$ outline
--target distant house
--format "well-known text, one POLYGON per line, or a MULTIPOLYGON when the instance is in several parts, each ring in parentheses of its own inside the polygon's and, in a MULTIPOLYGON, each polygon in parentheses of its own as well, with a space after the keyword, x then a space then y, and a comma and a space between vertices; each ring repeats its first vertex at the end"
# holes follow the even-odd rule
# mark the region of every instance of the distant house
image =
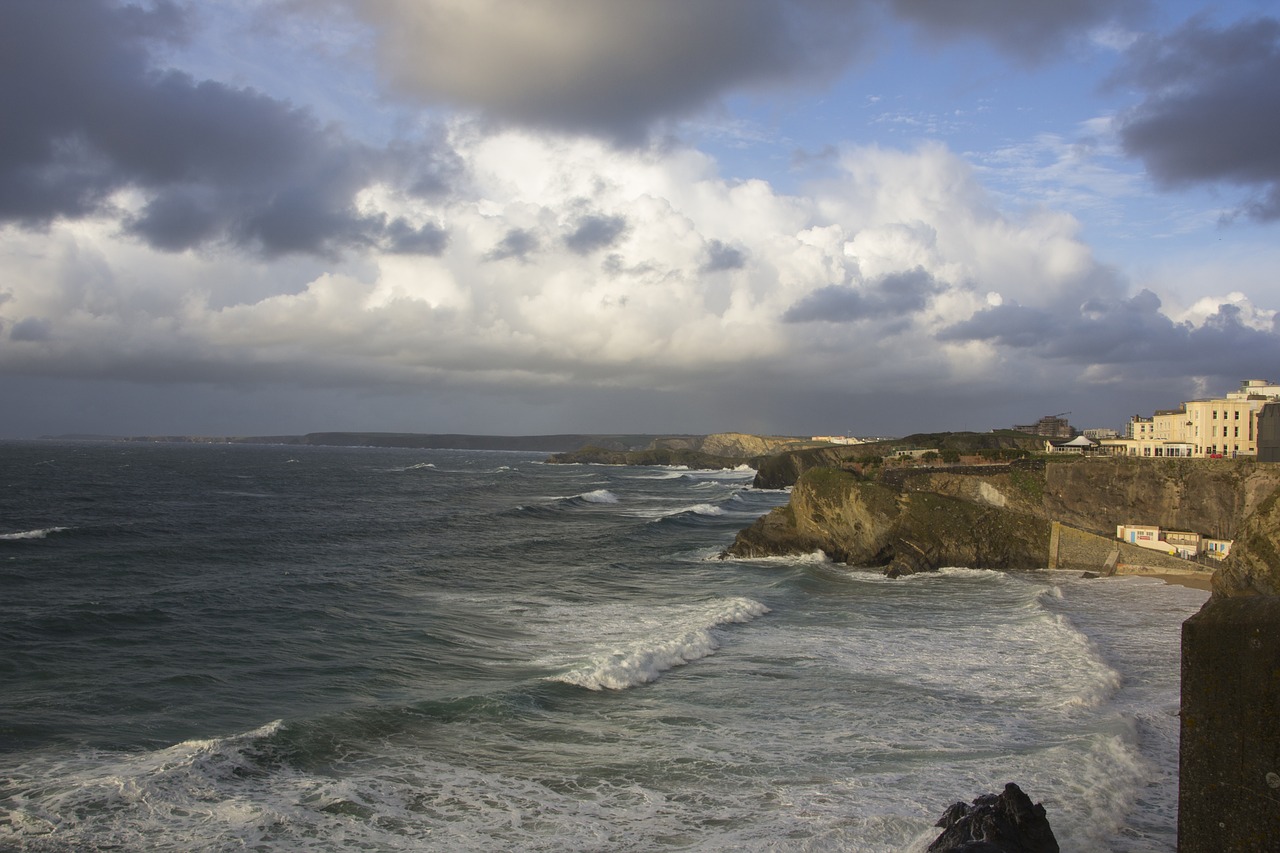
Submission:
POLYGON ((1188 559, 1195 559, 1202 555, 1218 560, 1224 559, 1229 553, 1233 540, 1213 539, 1194 532, 1165 530, 1153 525, 1118 525, 1116 538, 1137 546, 1188 559))
POLYGON ((861 439, 856 437, 832 435, 833 436, 811 436, 812 441, 838 445, 852 445, 866 443, 861 439))
POLYGON ((929 453, 939 453, 938 449, 926 449, 897 449, 893 451, 892 456, 896 458, 910 458, 919 459, 929 453))

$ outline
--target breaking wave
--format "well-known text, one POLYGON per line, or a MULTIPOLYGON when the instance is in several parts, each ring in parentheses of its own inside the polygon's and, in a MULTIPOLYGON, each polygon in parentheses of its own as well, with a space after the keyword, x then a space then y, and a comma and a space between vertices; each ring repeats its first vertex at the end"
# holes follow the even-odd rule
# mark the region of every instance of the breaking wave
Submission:
MULTIPOLYGON (((549 679, 595 691, 605 689, 620 690, 654 681, 664 672, 711 655, 720 647, 713 630, 727 624, 750 622, 759 616, 769 612, 769 608, 756 600, 739 597, 719 601, 690 610, 662 627, 661 633, 645 631, 643 636, 623 640, 594 652, 589 661, 549 679)), ((644 627, 644 620, 637 620, 639 627, 644 627)))
POLYGON ((20 532, 5 534, 0 534, 0 540, 14 540, 45 539, 49 534, 67 530, 67 527, 56 526, 54 527, 36 529, 20 532))

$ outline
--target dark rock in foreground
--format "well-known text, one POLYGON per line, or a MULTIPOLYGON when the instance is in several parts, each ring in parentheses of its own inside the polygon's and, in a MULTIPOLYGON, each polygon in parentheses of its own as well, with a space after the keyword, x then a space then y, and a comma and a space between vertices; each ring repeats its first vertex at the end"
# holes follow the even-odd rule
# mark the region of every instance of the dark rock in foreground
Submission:
POLYGON ((972 806, 959 801, 949 807, 937 824, 944 831, 927 847, 928 853, 1061 853, 1041 804, 1033 804, 1029 797, 1014 783, 1007 783, 1002 794, 986 794, 974 799, 972 806))

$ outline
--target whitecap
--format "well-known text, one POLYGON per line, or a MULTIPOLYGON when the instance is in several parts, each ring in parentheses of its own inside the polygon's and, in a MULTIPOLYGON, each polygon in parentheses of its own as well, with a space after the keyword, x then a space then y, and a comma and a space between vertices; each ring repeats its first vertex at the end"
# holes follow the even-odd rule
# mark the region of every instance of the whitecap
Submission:
POLYGON ((646 619, 636 618, 635 625, 642 630, 641 636, 622 639, 591 654, 588 661, 549 679, 595 691, 606 689, 620 690, 654 681, 665 671, 711 655, 720 647, 712 630, 723 625, 748 622, 770 611, 763 603, 744 597, 719 600, 677 612, 679 617, 660 625, 646 626, 646 619))
POLYGON ((20 532, 5 534, 0 534, 0 540, 14 540, 43 539, 52 533, 68 530, 70 528, 59 526, 36 529, 20 532))

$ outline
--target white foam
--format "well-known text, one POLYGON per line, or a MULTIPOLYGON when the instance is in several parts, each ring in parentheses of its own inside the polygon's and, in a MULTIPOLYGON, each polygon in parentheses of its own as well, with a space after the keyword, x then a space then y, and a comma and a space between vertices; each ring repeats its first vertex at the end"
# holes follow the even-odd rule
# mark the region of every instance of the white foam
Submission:
POLYGON ((687 506, 674 510, 662 512, 660 517, 665 518, 689 514, 711 517, 726 516, 726 511, 722 508, 713 504, 705 503, 701 503, 695 505, 687 506))
POLYGON ((615 504, 619 502, 618 496, 605 488, 592 491, 574 496, 588 503, 603 504, 615 504))
POLYGON ((0 847, 48 843, 51 849, 150 849, 160 835, 175 849, 209 849, 209 836, 253 837, 271 810, 250 780, 268 778, 252 761, 251 753, 278 732, 283 724, 278 720, 253 730, 224 738, 190 740, 152 752, 116 754, 93 752, 27 765, 22 776, 9 779, 12 805, 8 822, 0 821, 0 847))
POLYGON ((52 533, 68 530, 70 528, 59 526, 44 528, 8 534, 0 534, 0 540, 12 540, 43 539, 52 533))
POLYGON ((589 661, 549 679, 596 691, 604 689, 620 690, 654 681, 665 671, 708 656, 720 648, 712 630, 726 624, 748 622, 770 611, 764 604, 748 598, 738 597, 720 600, 672 614, 677 617, 660 626, 648 625, 653 619, 637 619, 632 622, 641 628, 640 636, 633 636, 592 652, 589 661))
MULTIPOLYGON (((727 558, 735 562, 760 563, 792 566, 803 565, 828 565, 832 563, 830 558, 823 550, 819 549, 809 553, 791 555, 748 557, 734 556, 727 558)), ((869 573, 859 570, 853 570, 860 575, 869 573)))

